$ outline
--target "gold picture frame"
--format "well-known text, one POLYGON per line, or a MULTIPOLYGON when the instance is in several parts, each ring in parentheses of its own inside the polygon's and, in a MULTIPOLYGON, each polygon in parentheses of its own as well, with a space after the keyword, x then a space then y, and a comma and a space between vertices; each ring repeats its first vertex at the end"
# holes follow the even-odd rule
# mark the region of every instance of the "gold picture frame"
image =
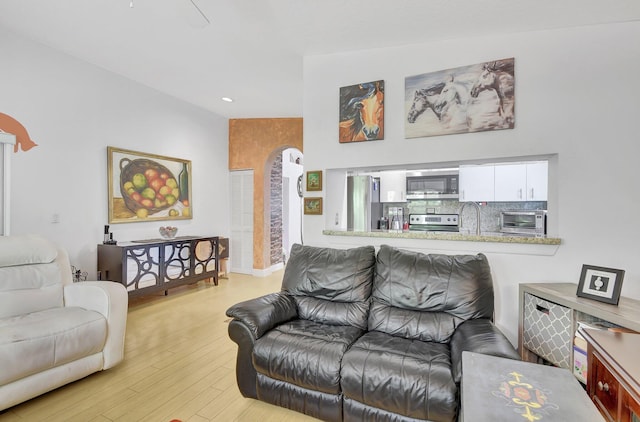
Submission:
POLYGON ((323 215, 323 197, 309 197, 304 199, 304 215, 323 215))
POLYGON ((123 223, 191 219, 193 214, 192 210, 193 206, 191 195, 191 161, 177 158, 117 148, 109 146, 107 150, 108 188, 108 223, 123 223))
POLYGON ((306 181, 306 191, 322 191, 323 187, 322 186, 322 171, 320 170, 318 171, 308 171, 306 181))

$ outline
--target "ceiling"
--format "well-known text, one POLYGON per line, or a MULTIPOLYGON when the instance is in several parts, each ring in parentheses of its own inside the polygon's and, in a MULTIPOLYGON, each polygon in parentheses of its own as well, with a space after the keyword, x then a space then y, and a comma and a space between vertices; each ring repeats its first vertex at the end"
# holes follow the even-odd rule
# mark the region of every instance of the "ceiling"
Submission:
POLYGON ((302 117, 303 56, 430 42, 438 40, 640 20, 640 1, 636 0, 277 0, 132 0, 107 0, 0 0, 0 26, 26 37, 228 118, 273 117, 302 117), (234 98, 232 103, 221 101, 222 96, 234 98), (210 23, 201 15, 199 8, 210 23))

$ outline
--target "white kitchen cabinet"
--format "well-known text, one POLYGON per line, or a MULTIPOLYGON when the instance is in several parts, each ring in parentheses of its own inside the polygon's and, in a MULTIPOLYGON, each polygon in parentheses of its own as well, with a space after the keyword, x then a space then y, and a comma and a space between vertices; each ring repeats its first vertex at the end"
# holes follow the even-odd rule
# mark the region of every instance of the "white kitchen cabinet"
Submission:
POLYGON ((477 202, 494 201, 495 165, 463 165, 459 167, 459 198, 460 202, 472 201, 477 202))
POLYGON ((526 163, 527 171, 526 201, 547 201, 548 195, 548 161, 543 161, 539 162, 526 163))
POLYGON ((402 171, 384 171, 379 173, 380 181, 380 202, 386 203, 399 202, 406 202, 406 173, 403 169, 402 171))
POLYGON ((494 197, 496 202, 538 201, 547 201, 548 169, 548 162, 533 162, 510 164, 495 164, 495 193, 494 197))
POLYGON ((527 165, 523 163, 521 164, 501 164, 495 165, 495 193, 494 197, 495 201, 500 202, 525 201, 527 190, 527 165))

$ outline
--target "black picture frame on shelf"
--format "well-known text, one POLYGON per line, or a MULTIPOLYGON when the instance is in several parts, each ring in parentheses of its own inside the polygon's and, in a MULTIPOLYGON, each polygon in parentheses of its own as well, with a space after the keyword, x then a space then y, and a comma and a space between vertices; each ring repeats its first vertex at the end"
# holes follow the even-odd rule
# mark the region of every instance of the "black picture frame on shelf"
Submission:
POLYGON ((588 265, 583 265, 577 291, 577 296, 595 300, 610 304, 617 305, 619 301, 623 279, 625 272, 624 270, 588 265))

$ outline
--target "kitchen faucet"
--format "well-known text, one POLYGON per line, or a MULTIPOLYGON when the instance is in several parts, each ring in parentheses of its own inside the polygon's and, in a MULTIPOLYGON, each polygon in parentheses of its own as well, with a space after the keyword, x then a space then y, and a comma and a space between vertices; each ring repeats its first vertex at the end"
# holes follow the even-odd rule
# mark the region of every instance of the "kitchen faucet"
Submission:
POLYGON ((460 223, 459 228, 462 229, 463 225, 463 218, 462 218, 465 207, 470 204, 474 206, 476 210, 476 235, 480 236, 481 232, 480 227, 481 227, 480 222, 480 211, 481 213, 480 206, 475 202, 470 201, 463 203, 463 204, 460 209, 459 213, 459 217, 460 223))

